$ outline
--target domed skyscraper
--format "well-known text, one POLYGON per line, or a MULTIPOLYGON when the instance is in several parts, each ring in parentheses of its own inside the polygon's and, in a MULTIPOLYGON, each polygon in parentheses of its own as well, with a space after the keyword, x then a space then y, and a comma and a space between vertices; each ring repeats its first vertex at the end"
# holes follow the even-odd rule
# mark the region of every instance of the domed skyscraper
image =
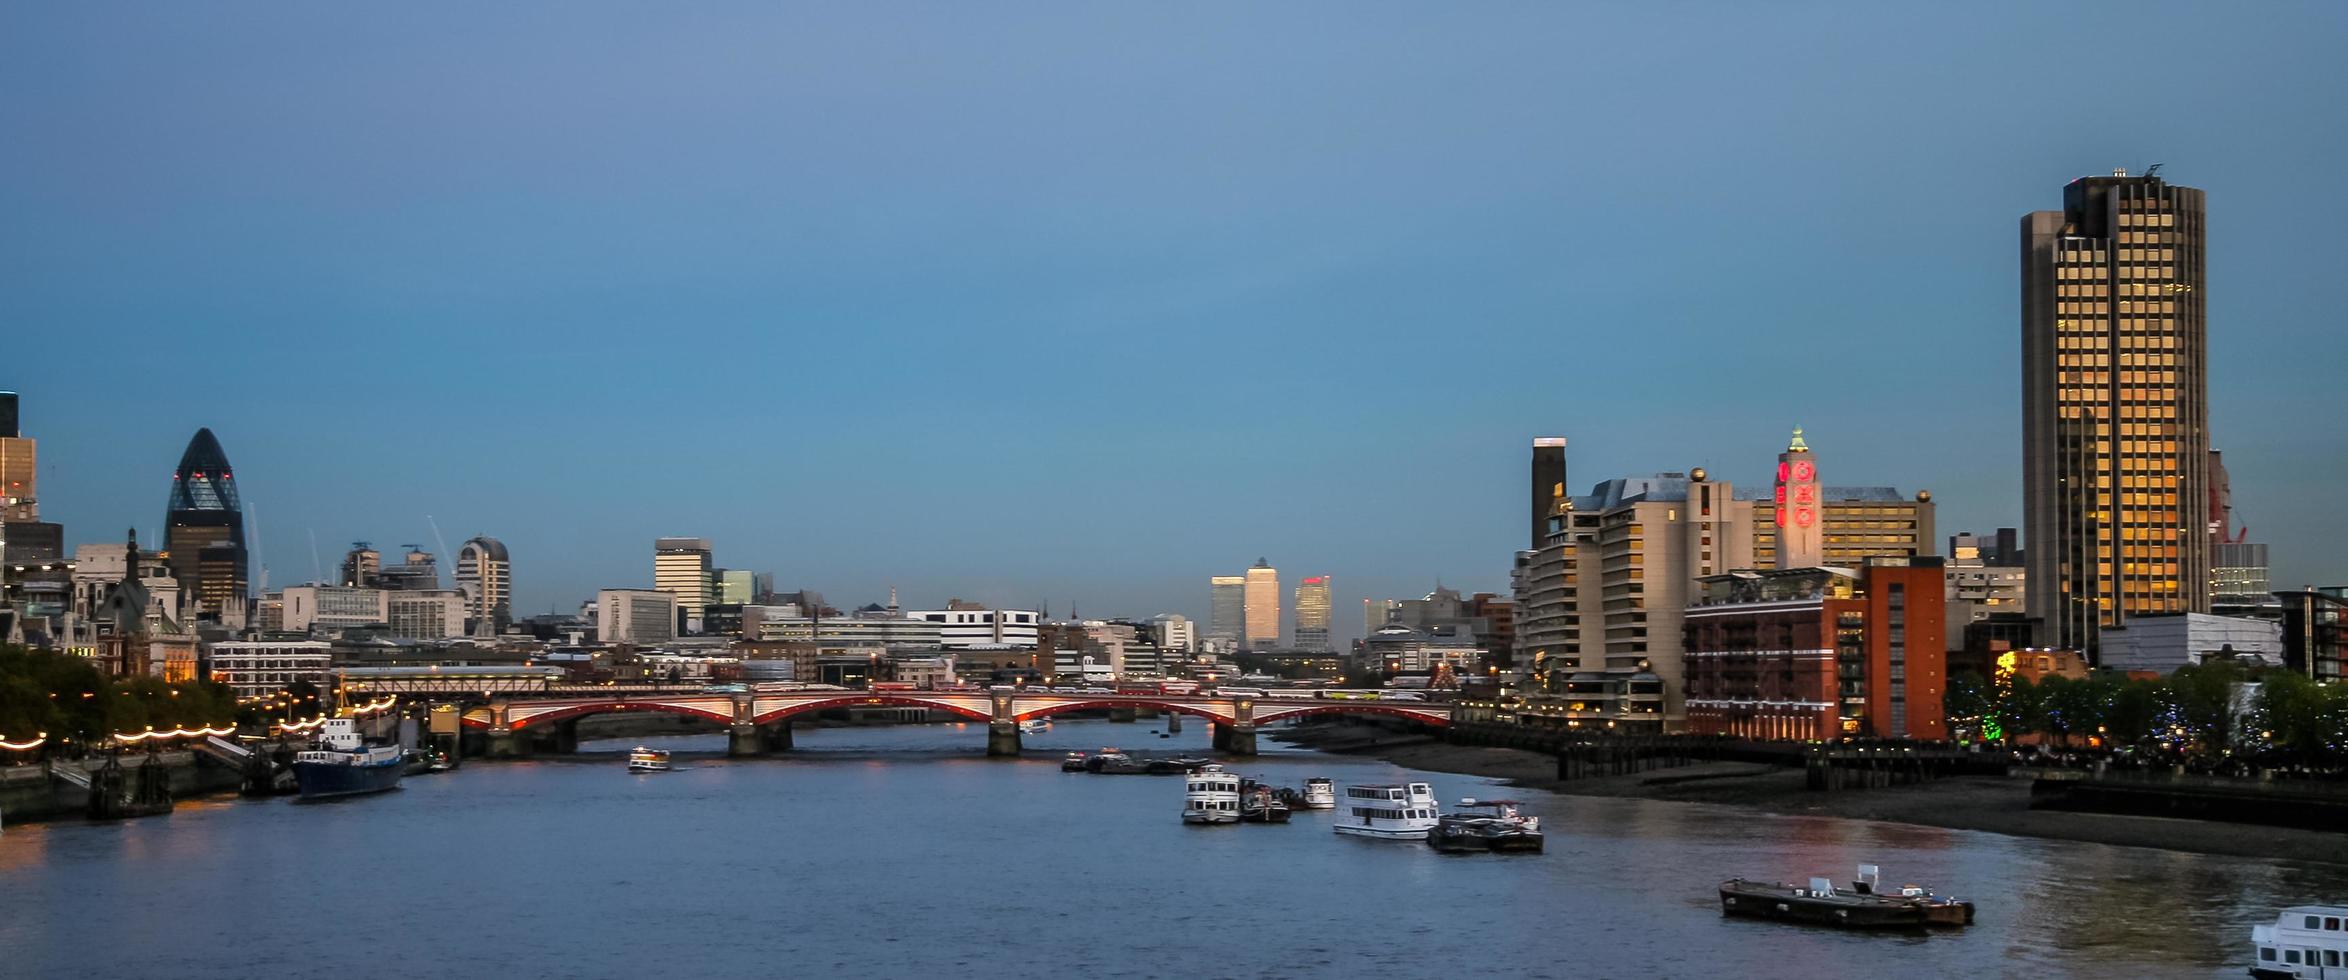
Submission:
POLYGON ((167 509, 165 543, 169 567, 193 613, 242 621, 248 581, 247 549, 241 505, 232 469, 219 442, 209 428, 200 429, 192 438, 175 471, 167 509))
POLYGON ((510 561, 506 547, 495 538, 478 536, 466 541, 459 550, 455 575, 458 587, 466 596, 468 634, 479 636, 495 636, 511 623, 510 597, 511 593, 510 561))

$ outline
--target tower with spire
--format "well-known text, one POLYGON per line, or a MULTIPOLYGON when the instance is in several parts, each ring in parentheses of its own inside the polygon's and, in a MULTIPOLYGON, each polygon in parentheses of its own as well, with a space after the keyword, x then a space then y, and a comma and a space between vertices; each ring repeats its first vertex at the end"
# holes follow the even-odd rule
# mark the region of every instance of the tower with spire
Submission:
POLYGON ((1818 567, 1824 563, 1822 501, 1815 459, 1804 438, 1803 429, 1796 425, 1786 451, 1780 454, 1774 491, 1778 529, 1777 566, 1782 569, 1818 567))

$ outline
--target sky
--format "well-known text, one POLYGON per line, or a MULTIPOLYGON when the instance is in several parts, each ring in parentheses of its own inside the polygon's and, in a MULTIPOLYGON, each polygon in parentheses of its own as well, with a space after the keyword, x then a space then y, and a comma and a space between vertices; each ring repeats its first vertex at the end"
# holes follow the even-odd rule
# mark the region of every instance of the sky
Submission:
POLYGON ((1359 634, 1361 598, 1506 589, 1513 550, 1526 545, 1529 439, 1568 436, 1570 484, 1694 467, 1761 484, 1793 425, 1803 425, 1826 481, 1932 490, 1942 533, 2020 525, 2018 221, 2076 176, 2149 166, 2209 193, 2210 402, 2241 520, 2273 548, 2276 587, 2348 583, 2335 488, 2348 478, 2335 281, 2348 196, 2322 191, 2347 164, 2348 4, 2065 4, 563 4, 0 5, 0 376, 40 444, 42 510, 77 544, 157 531, 174 462, 198 426, 214 428, 234 464, 272 587, 329 575, 351 540, 442 549, 485 532, 512 549, 518 612, 571 611, 597 587, 648 586, 655 536, 709 536, 718 561, 856 605, 899 589, 908 607, 966 599, 1095 615, 1206 614, 1208 579, 1268 557, 1284 579, 1334 575, 1339 636, 1359 634))

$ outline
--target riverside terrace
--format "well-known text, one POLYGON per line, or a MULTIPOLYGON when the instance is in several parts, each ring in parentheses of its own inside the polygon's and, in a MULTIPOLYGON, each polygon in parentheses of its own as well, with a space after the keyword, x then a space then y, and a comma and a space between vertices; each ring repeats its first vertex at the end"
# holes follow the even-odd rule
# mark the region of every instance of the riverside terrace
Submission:
POLYGON ((576 745, 575 725, 580 718, 613 713, 658 712, 710 720, 729 726, 729 755, 754 756, 791 747, 790 722, 797 715, 837 708, 882 706, 928 709, 989 724, 988 755, 1015 756, 1020 752, 1019 722, 1080 710, 1158 711, 1202 717, 1212 723, 1215 749, 1235 755, 1255 755, 1258 726, 1320 715, 1344 715, 1397 718, 1439 728, 1451 725, 1453 710, 1449 703, 1363 700, 1370 692, 1171 694, 1052 693, 1038 690, 938 690, 870 691, 827 689, 766 693, 633 689, 540 684, 535 692, 470 674, 461 669, 439 676, 407 674, 394 679, 338 671, 335 686, 351 697, 395 693, 412 700, 468 702, 474 705, 461 718, 464 728, 488 735, 491 757, 528 755, 534 742, 559 752, 576 745))

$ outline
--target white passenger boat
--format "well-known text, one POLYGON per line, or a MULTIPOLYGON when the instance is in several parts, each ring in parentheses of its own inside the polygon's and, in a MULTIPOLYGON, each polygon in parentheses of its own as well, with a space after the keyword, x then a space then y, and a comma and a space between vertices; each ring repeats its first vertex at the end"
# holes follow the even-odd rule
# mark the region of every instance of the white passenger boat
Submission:
POLYGON ((1191 771, 1186 777, 1186 792, 1182 820, 1191 824, 1231 824, 1241 821, 1241 777, 1217 765, 1209 764, 1191 771))
POLYGON ((1332 828, 1339 834, 1394 840, 1425 842, 1440 818, 1431 786, 1425 782, 1403 785, 1386 784, 1345 787, 1344 810, 1332 828))
POLYGON ((629 772, 660 772, 671 771, 670 752, 666 750, 654 749, 638 746, 629 753, 627 767, 629 772))
POLYGON ((1301 806, 1310 809, 1335 809, 1338 803, 1332 781, 1325 777, 1313 777, 1306 780, 1301 797, 1301 806))
POLYGON ((1050 722, 1040 719, 1033 719, 1019 723, 1019 732, 1027 735, 1042 734, 1048 731, 1050 727, 1050 722))
POLYGON ((2274 925, 2254 925, 2251 935, 2255 950, 2251 975, 2262 980, 2284 980, 2290 978, 2348 978, 2348 906, 2299 906, 2283 909, 2274 925))

